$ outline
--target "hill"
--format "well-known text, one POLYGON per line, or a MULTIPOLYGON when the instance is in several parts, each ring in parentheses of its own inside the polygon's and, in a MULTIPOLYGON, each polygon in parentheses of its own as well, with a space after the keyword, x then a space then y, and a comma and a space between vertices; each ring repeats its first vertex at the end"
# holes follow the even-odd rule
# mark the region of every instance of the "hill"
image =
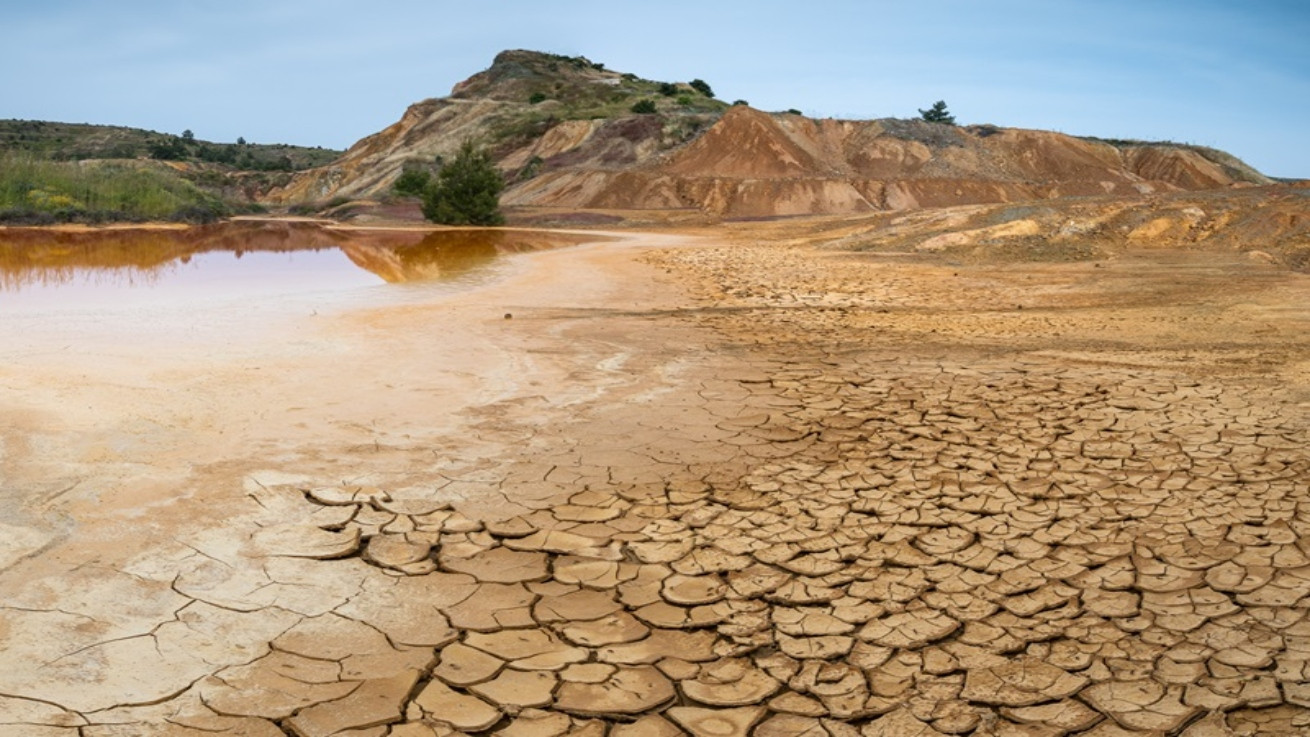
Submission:
POLYGON ((272 201, 284 204, 327 200, 336 197, 374 197, 385 195, 405 167, 429 167, 439 158, 452 155, 464 140, 471 138, 491 147, 499 166, 517 183, 554 169, 624 169, 647 162, 654 155, 689 141, 715 122, 728 106, 688 83, 658 82, 612 71, 582 57, 571 57, 527 51, 504 51, 496 57, 491 67, 456 85, 448 97, 423 100, 411 106, 395 124, 354 144, 337 162, 297 175, 287 187, 271 195, 272 201), (631 107, 643 101, 655 107, 655 114, 634 114, 631 107))
POLYGON ((980 125, 959 127, 919 120, 815 120, 793 113, 769 113, 713 100, 691 84, 662 83, 615 72, 587 60, 526 51, 499 53, 490 68, 455 86, 449 97, 425 100, 410 107, 397 123, 358 142, 334 163, 300 173, 269 199, 284 204, 334 199, 386 197, 392 183, 406 167, 431 167, 469 137, 489 145, 511 184, 501 202, 516 208, 655 210, 694 210, 726 218, 853 213, 1095 195, 1132 195, 1268 184, 1272 181, 1227 153, 1197 146, 1078 138, 1058 133, 980 125), (641 101, 651 101, 646 113, 632 112, 641 101))
POLYGON ((160 220, 206 221, 227 215, 260 209, 258 199, 270 189, 287 184, 292 171, 321 166, 341 156, 339 151, 282 144, 218 143, 196 139, 189 131, 176 135, 125 127, 24 120, 0 120, 0 222, 14 223, 85 222, 160 220))
POLYGON ((69 161, 84 160, 152 158, 162 160, 221 163, 243 171, 294 171, 325 165, 337 159, 342 151, 284 144, 262 144, 245 142, 221 143, 196 139, 187 132, 178 135, 128 127, 27 120, 0 119, 0 151, 12 154, 25 154, 44 159, 69 161))

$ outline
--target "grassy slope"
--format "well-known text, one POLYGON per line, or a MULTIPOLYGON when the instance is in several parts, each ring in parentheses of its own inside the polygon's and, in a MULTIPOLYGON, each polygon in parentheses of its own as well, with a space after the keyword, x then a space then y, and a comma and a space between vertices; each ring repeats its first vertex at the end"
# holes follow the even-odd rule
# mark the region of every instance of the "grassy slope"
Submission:
POLYGON ((258 209, 255 199, 261 192, 284 183, 292 171, 323 165, 341 155, 339 151, 279 144, 221 144, 131 128, 40 121, 0 120, 0 223, 27 224, 159 220, 202 221, 258 209))
POLYGON ((341 151, 281 144, 254 144, 218 143, 198 140, 188 143, 175 135, 124 127, 10 119, 0 121, 0 151, 26 153, 35 157, 62 160, 150 158, 155 147, 181 141, 186 153, 180 158, 231 164, 245 170, 268 170, 280 168, 299 170, 326 164, 338 157, 341 151), (289 161, 289 166, 284 167, 283 156, 289 161))

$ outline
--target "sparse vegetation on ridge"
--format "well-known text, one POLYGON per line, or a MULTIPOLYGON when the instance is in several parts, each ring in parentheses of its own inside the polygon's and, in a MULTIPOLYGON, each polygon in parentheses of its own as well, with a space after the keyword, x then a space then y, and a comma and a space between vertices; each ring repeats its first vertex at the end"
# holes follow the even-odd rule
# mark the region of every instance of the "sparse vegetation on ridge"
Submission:
MULTIPOLYGON (((538 109, 505 114, 516 119, 526 113, 530 119, 554 122, 618 117, 630 113, 633 106, 643 100, 650 100, 656 107, 655 112, 683 114, 690 113, 719 113, 728 106, 715 98, 704 80, 681 83, 644 79, 634 74, 609 71, 603 65, 582 57, 519 50, 500 53, 492 66, 458 86, 451 96, 459 99, 488 98, 508 102, 527 103, 538 109)), ((508 122, 512 126, 527 125, 516 120, 508 122)))

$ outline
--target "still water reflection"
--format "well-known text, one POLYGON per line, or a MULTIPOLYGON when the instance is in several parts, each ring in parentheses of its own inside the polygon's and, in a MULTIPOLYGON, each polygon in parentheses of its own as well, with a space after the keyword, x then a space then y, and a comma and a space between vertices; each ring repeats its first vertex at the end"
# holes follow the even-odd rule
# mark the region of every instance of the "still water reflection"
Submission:
POLYGON ((0 310, 149 302, 178 303, 215 298, 252 298, 310 292, 339 291, 384 284, 474 281, 486 275, 502 255, 577 244, 592 237, 536 231, 443 230, 430 232, 390 230, 340 230, 302 222, 237 222, 174 230, 129 229, 69 232, 34 229, 0 229, 0 310))

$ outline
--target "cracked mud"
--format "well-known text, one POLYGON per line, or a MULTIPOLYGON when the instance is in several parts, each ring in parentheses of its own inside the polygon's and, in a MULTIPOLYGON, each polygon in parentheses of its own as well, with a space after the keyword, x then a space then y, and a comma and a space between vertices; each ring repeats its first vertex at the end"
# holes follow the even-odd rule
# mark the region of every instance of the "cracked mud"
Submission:
POLYGON ((1305 278, 1212 256, 1189 261, 962 269, 858 260, 799 248, 758 244, 697 246, 612 254, 554 255, 609 267, 611 296, 657 274, 666 297, 616 306, 546 291, 540 303, 514 302, 516 340, 579 387, 566 401, 525 391, 467 407, 460 432, 442 435, 436 452, 418 445, 311 462, 306 455, 242 470, 222 523, 180 527, 174 544, 131 556, 101 577, 32 578, 57 565, 37 554, 6 571, 0 640, 0 735, 200 735, 404 737, 492 734, 514 737, 926 736, 1292 735, 1310 733, 1310 430, 1305 278))

